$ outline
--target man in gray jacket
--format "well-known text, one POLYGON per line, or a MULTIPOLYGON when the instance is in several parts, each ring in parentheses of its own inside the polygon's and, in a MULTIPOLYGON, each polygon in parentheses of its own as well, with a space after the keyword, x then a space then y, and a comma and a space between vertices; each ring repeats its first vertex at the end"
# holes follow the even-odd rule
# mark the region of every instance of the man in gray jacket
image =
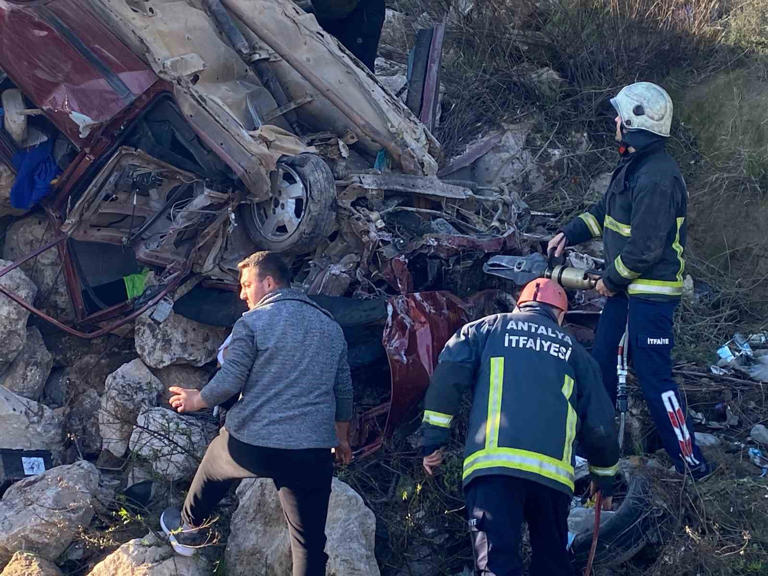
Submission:
POLYGON ((234 325, 225 362, 211 381, 201 391, 172 387, 170 403, 178 412, 192 412, 219 404, 235 396, 240 397, 227 413, 225 426, 209 446, 192 482, 182 510, 166 509, 161 517, 161 524, 177 553, 190 556, 205 539, 201 529, 234 480, 249 477, 268 477, 274 480, 290 531, 294 576, 323 576, 327 562, 325 528, 333 468, 332 448, 336 448, 336 458, 346 465, 352 458, 348 436, 352 410, 352 387, 346 345, 341 328, 329 314, 302 293, 289 287, 289 269, 276 253, 257 252, 239 264, 241 289, 240 296, 250 308, 234 325))

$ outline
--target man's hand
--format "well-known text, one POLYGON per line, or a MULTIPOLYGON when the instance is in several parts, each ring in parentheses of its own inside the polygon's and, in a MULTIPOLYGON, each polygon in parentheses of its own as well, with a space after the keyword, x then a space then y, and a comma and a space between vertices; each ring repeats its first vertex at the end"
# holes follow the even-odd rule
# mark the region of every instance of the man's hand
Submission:
POLYGON ((436 470, 442 463, 444 459, 443 450, 442 448, 436 450, 429 455, 424 457, 422 463, 425 470, 431 477, 436 470))
POLYGON ((194 412, 208 407, 201 395, 199 390, 193 389, 187 389, 174 386, 169 388, 172 395, 169 401, 170 405, 180 413, 194 412))
POLYGON ((347 465, 352 461, 353 457, 349 439, 350 426, 350 422, 346 421, 336 421, 335 426, 338 443, 334 450, 337 463, 347 465))
MULTIPOLYGON (((601 508, 608 511, 612 510, 613 496, 602 497, 602 504, 601 508)), ((594 496, 599 490, 597 484, 593 479, 590 484, 590 496, 594 496)))
POLYGON ((560 257, 563 253, 567 242, 567 238, 563 232, 561 232, 556 235, 548 242, 547 251, 548 256, 554 252, 554 257, 560 257))
POLYGON ((615 295, 615 293, 607 288, 603 280, 599 279, 594 289, 601 295, 607 297, 611 297, 615 295))
POLYGON ((335 448, 335 453, 336 461, 340 464, 347 465, 353 460, 353 456, 351 447, 349 441, 341 441, 335 448))

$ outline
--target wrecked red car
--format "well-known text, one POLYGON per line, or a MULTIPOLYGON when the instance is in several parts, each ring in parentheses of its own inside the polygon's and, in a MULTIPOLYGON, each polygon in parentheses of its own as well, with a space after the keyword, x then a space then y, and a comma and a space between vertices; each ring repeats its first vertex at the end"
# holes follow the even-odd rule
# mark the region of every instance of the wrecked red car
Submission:
MULTIPOLYGON (((315 253, 311 261, 294 259, 294 269, 304 267, 303 283, 335 313, 353 345, 353 368, 385 362, 382 382, 366 382, 358 396, 357 445, 371 452, 419 402, 442 344, 468 316, 460 301, 447 293, 405 294, 414 289, 410 274, 398 264, 398 254, 456 250, 459 244, 439 241, 441 232, 453 237, 461 232, 461 210, 446 210, 446 203, 473 202, 498 220, 504 203, 490 193, 436 180, 439 146, 426 127, 309 15, 287 0, 254 1, 104 0, 0 1, 0 83, 4 129, 0 131, 0 163, 14 176, 9 198, 15 209, 42 208, 54 231, 40 247, 0 270, 0 276, 45 252, 57 250, 72 310, 48 314, 0 285, 0 293, 73 335, 89 339, 114 331, 154 307, 153 318, 160 323, 172 310, 211 323, 231 322, 241 308, 232 290, 237 284, 237 262, 256 249, 274 249, 291 255, 315 253), (409 211, 455 214, 451 224, 444 219, 434 225, 433 238, 404 245, 382 231, 382 214, 409 211), (341 299, 352 281, 365 277, 375 300, 341 299), (403 295, 388 299, 376 283, 382 281, 403 295), (376 202, 386 202, 386 209, 374 210, 376 202)), ((507 233, 494 236, 492 249, 502 248, 512 237, 507 233)), ((431 114, 435 94, 423 92, 431 114)), ((431 74, 425 85, 435 87, 434 65, 431 74)), ((476 232, 477 222, 464 230, 476 232)))

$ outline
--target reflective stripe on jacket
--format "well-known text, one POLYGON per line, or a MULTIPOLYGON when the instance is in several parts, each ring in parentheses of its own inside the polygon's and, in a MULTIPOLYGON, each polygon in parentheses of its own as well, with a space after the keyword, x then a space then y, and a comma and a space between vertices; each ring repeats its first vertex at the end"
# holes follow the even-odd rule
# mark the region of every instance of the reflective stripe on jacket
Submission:
POLYGON ((574 487, 573 441, 578 435, 595 474, 609 476, 615 475, 618 453, 613 407, 604 389, 597 364, 577 342, 559 326, 547 310, 537 307, 512 313, 494 315, 466 325, 449 340, 441 354, 426 397, 422 429, 424 446, 440 446, 448 440, 452 420, 460 405, 463 391, 472 390, 472 406, 469 419, 463 468, 463 481, 465 485, 478 476, 501 474, 530 479, 570 494, 574 487))
POLYGON ((624 156, 614 172, 608 189, 600 201, 567 225, 563 230, 570 244, 577 244, 594 237, 603 237, 606 263, 604 282, 609 289, 616 292, 625 291, 630 295, 653 299, 680 298, 682 291, 685 262, 683 256, 687 233, 686 219, 687 205, 687 193, 684 180, 674 159, 665 151, 664 141, 660 140, 640 151, 624 156))

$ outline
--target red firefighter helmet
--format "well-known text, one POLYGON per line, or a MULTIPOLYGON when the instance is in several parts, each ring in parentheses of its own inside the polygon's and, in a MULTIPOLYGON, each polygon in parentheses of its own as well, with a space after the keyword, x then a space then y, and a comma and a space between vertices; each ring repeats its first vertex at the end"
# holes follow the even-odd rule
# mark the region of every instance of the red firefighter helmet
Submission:
POLYGON ((566 312, 568 308, 568 302, 566 292, 558 283, 553 280, 542 278, 538 278, 528 283, 523 289, 517 302, 518 306, 530 302, 538 302, 550 305, 566 312))

